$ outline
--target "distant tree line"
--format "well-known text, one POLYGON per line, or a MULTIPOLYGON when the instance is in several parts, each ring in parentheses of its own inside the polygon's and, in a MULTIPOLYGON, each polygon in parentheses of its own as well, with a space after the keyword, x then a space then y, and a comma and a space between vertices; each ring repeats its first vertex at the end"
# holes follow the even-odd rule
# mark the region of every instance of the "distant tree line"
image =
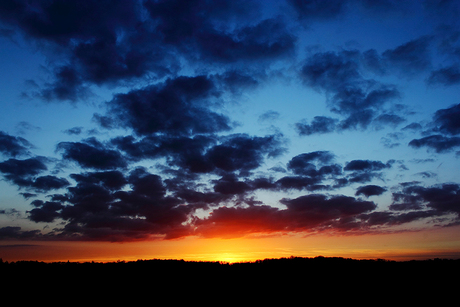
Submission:
POLYGON ((181 296, 184 290, 191 297, 200 293, 219 293, 224 298, 229 298, 237 294, 250 294, 253 298, 263 294, 270 300, 270 294, 294 294, 309 295, 313 298, 319 296, 329 299, 328 295, 324 297, 324 290, 347 292, 352 291, 363 294, 367 291, 386 291, 390 289, 397 291, 404 291, 408 296, 407 287, 419 284, 424 288, 416 288, 419 292, 425 289, 432 291, 456 291, 456 280, 460 274, 460 260, 440 259, 417 261, 362 260, 334 257, 318 257, 312 258, 290 257, 235 263, 154 259, 131 261, 120 261, 104 263, 98 262, 61 262, 21 261, 9 262, 0 260, 0 275, 7 288, 3 288, 4 294, 9 293, 8 288, 15 289, 40 289, 40 294, 58 288, 79 295, 79 293, 103 295, 110 294, 116 299, 116 295, 142 293, 169 294, 171 299, 181 296))

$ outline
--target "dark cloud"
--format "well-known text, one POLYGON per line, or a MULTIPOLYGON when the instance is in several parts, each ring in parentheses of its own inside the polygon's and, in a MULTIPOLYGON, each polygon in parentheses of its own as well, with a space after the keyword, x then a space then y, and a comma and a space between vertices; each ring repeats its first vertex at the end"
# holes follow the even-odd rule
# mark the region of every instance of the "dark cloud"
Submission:
POLYGON ((42 91, 43 97, 47 99, 68 99, 73 100, 79 98, 85 81, 98 83, 111 81, 123 78, 138 77, 159 64, 163 58, 158 56, 160 48, 154 48, 155 35, 151 36, 152 43, 148 44, 146 29, 146 24, 142 23, 139 2, 135 1, 87 1, 83 4, 77 1, 62 1, 58 0, 49 2, 33 1, 16 1, 0 8, 0 17, 7 23, 20 29, 27 36, 40 42, 46 42, 53 46, 58 46, 58 50, 66 55, 71 64, 57 67, 55 73, 55 82, 42 91))
POLYGON ((111 141, 120 150, 126 153, 130 160, 138 161, 144 159, 156 159, 166 157, 169 166, 178 166, 195 173, 205 173, 213 171, 215 167, 205 156, 205 151, 212 145, 216 144, 217 140, 215 137, 199 135, 192 137, 180 136, 172 137, 164 136, 157 136, 145 137, 137 142, 133 136, 121 137, 117 137, 111 141))
POLYGON ((57 202, 51 202, 47 201, 45 202, 38 200, 32 202, 32 206, 38 207, 29 211, 29 220, 36 222, 52 222, 56 218, 60 216, 60 214, 58 211, 62 210, 65 207, 61 203, 57 202))
POLYGON ((437 216, 436 212, 428 211, 417 211, 402 213, 396 213, 384 211, 385 212, 374 212, 367 214, 363 214, 361 217, 362 220, 368 227, 402 225, 400 224, 408 223, 422 219, 437 216))
MULTIPOLYGON (((202 192, 192 189, 188 186, 183 186, 175 188, 175 196, 184 201, 188 203, 190 207, 207 209, 211 206, 216 206, 220 204, 233 197, 233 194, 223 194, 219 192, 210 191, 202 192)), ((215 184, 218 184, 217 180, 215 184)))
POLYGON ((232 175, 226 175, 224 176, 220 179, 215 181, 214 190, 215 192, 220 193, 225 195, 229 194, 234 195, 238 195, 243 194, 252 189, 250 185, 249 184, 245 182, 239 181, 235 175, 231 174, 232 175))
POLYGON ((178 166, 194 173, 207 173, 219 170, 229 172, 239 171, 240 172, 246 172, 258 168, 263 162, 266 157, 276 157, 284 152, 282 136, 278 135, 272 135, 264 137, 252 137, 245 134, 235 134, 223 137, 196 135, 192 137, 182 136, 158 136, 146 137, 136 142, 133 136, 115 138, 111 141, 120 149, 127 153, 130 158, 134 160, 149 159, 154 159, 166 157, 169 166, 178 166))
MULTIPOLYGON (((34 95, 48 101, 59 100, 80 101, 93 96, 91 90, 99 86, 113 89, 121 85, 131 89, 114 95, 92 119, 101 127, 108 130, 108 142, 94 138, 58 143, 57 150, 65 162, 74 162, 82 169, 62 178, 55 175, 64 164, 61 160, 51 174, 46 174, 48 160, 40 157, 18 160, 19 155, 30 157, 31 144, 24 139, 0 131, 0 151, 8 160, 0 162, 0 171, 6 180, 25 190, 21 195, 32 202, 28 217, 33 222, 58 224, 48 238, 119 241, 142 240, 154 238, 173 239, 191 235, 224 237, 277 232, 360 231, 409 222, 425 218, 460 214, 457 207, 460 188, 454 184, 426 188, 414 182, 392 189, 393 201, 388 211, 376 212, 377 205, 363 198, 384 194, 386 188, 376 185, 361 185, 381 178, 395 161, 353 160, 343 166, 337 163, 335 155, 328 151, 313 151, 294 156, 285 165, 268 168, 272 173, 260 170, 268 160, 286 153, 284 137, 280 134, 261 136, 229 133, 235 125, 225 113, 225 102, 261 85, 274 75, 279 76, 299 64, 281 65, 279 61, 296 54, 296 27, 314 21, 336 18, 357 2, 360 10, 389 12, 398 8, 398 1, 309 1, 288 0, 288 4, 298 19, 263 17, 265 4, 248 1, 171 0, 117 1, 12 0, 0 4, 0 22, 13 30, 0 30, 0 35, 11 37, 16 32, 47 55, 45 69, 52 75, 40 83, 28 81, 36 85, 34 95), (257 199, 257 191, 278 193, 293 190, 309 194, 294 199, 282 198, 278 207, 269 206, 257 199), (335 190, 360 182, 354 197, 332 194, 335 190), (125 129, 125 136, 115 136, 116 129, 125 129), (199 209, 209 210, 209 216, 195 213, 199 209), (149 165, 149 170, 134 166, 149 165), (54 194, 40 195, 55 190, 54 194)), ((294 123, 298 133, 305 136, 357 129, 396 127, 406 121, 398 108, 389 104, 401 96, 396 86, 373 79, 395 73, 406 76, 430 70, 432 37, 421 37, 380 53, 373 48, 366 51, 348 50, 310 53, 297 70, 305 85, 325 94, 332 117, 310 115, 309 121, 294 123)), ((411 147, 428 146, 441 153, 460 145, 459 107, 454 106, 436 112, 429 132, 437 134, 410 142, 411 147)), ((458 67, 454 65, 430 72, 428 84, 458 84, 458 67)), ((0 228, 0 238, 27 238, 42 236, 38 231, 23 231, 18 227, 0 228)), ((273 110, 259 116, 261 122, 275 120, 281 115, 273 110)), ((83 127, 74 127, 62 132, 74 137, 83 133, 83 127)), ((452 37, 444 52, 454 57, 457 51, 452 37)), ((390 146, 402 136, 387 134, 390 146)), ((413 123, 402 129, 421 130, 421 124, 413 123)))
POLYGON ((405 131, 406 130, 420 130, 422 129, 422 125, 418 123, 414 123, 416 122, 412 123, 402 128, 401 130, 405 131))
POLYGON ((295 124, 296 129, 300 135, 307 135, 318 134, 329 133, 335 131, 338 120, 333 118, 322 116, 315 116, 311 123, 309 124, 305 122, 300 122, 295 124))
POLYGON ((14 157, 22 155, 26 155, 29 153, 28 149, 32 147, 32 146, 25 138, 12 136, 0 130, 0 153, 10 157, 14 157))
POLYGON ((460 104, 445 109, 441 109, 435 112, 432 122, 430 124, 431 128, 428 132, 432 132, 437 133, 418 139, 413 139, 408 145, 415 148, 427 147, 433 149, 438 153, 448 152, 460 146, 460 138, 455 135, 460 134, 460 122, 459 118, 460 114, 460 104))
POLYGON ((306 190, 310 191, 323 190, 329 188, 325 185, 320 184, 323 178, 319 176, 284 176, 276 181, 276 188, 282 190, 293 190, 291 189, 300 190, 306 190))
POLYGON ((71 38, 90 39, 97 35, 109 34, 116 25, 130 24, 132 16, 133 3, 130 1, 114 1, 110 6, 108 1, 89 1, 84 4, 72 1, 62 1, 61 0, 48 2, 34 1, 8 1, 0 8, 0 15, 4 21, 17 26, 32 37, 47 39, 61 45, 66 45, 71 44, 71 38))
POLYGON ((102 172, 95 172, 75 174, 71 174, 70 177, 75 180, 79 183, 84 184, 96 184, 101 185, 106 188, 110 190, 118 190, 123 188, 128 182, 121 171, 104 171, 102 172))
POLYGON ((375 203, 368 201, 361 201, 349 196, 337 195, 332 197, 328 197, 324 195, 316 194, 301 196, 295 199, 282 199, 280 202, 287 206, 287 208, 292 214, 297 215, 302 220, 308 224, 318 225, 323 223, 332 224, 332 221, 339 218, 345 218, 355 216, 366 212, 375 210, 377 206, 375 203))
POLYGON ((80 135, 82 132, 84 128, 82 127, 75 127, 68 129, 63 132, 67 134, 70 135, 80 135))
POLYGON ((425 137, 418 139, 414 139, 407 144, 412 147, 417 148, 426 147, 434 149, 438 153, 442 153, 451 151, 455 148, 460 146, 460 137, 447 137, 440 135, 433 135, 425 137))
POLYGON ((307 135, 354 129, 366 129, 372 124, 379 129, 388 126, 395 127, 406 120, 401 114, 385 111, 385 107, 392 101, 401 97, 399 90, 393 85, 383 83, 368 77, 374 75, 381 76, 391 73, 397 72, 404 75, 411 75, 428 70, 431 66, 431 45, 434 37, 424 36, 403 44, 393 49, 389 49, 380 54, 376 50, 372 49, 363 52, 356 50, 342 50, 338 52, 318 52, 308 57, 300 70, 300 75, 306 85, 328 94, 328 106, 331 111, 341 116, 341 121, 325 116, 315 117, 311 123, 303 122, 297 123, 296 127, 300 135, 307 135))
POLYGON ((335 155, 328 151, 317 151, 308 153, 301 154, 294 157, 287 163, 287 169, 295 174, 295 176, 290 175, 282 177, 276 181, 274 186, 268 188, 273 189, 288 190, 292 189, 313 191, 330 189, 330 186, 326 184, 322 184, 324 180, 340 178, 338 177, 342 175, 342 165, 332 163, 335 157, 335 155))
MULTIPOLYGON (((134 90, 124 94, 119 94, 111 101, 106 104, 110 110, 108 115, 113 119, 110 123, 117 123, 119 127, 132 128, 137 135, 150 135, 156 133, 163 133, 175 135, 184 135, 204 133, 213 133, 230 130, 230 120, 225 116, 214 112, 208 109, 206 101, 219 95, 214 82, 205 76, 195 77, 178 77, 174 79, 170 79, 159 85, 150 86, 140 90, 134 90)), ((107 128, 106 119, 101 125, 107 128)))
POLYGON ((44 159, 40 157, 34 157, 36 158, 31 158, 23 160, 13 159, 13 158, 0 163, 0 171, 4 174, 6 178, 14 180, 37 175, 41 172, 48 169, 44 163, 44 159))
POLYGON ((1 240, 10 239, 31 239, 35 238, 40 235, 40 231, 38 230, 32 230, 26 231, 20 230, 23 228, 16 226, 8 226, 0 228, 0 238, 1 240))
POLYGON ((216 3, 204 0, 188 1, 181 0, 167 1, 87 1, 83 4, 76 1, 66 1, 58 0, 46 2, 25 0, 12 2, 0 7, 0 19, 8 26, 18 30, 30 41, 36 41, 43 48, 59 55, 60 61, 53 61, 49 68, 54 78, 53 82, 45 84, 36 95, 46 100, 67 100, 74 101, 88 97, 90 85, 117 84, 148 78, 160 78, 177 73, 182 65, 178 58, 193 65, 203 63, 207 65, 243 63, 253 60, 269 62, 293 53, 296 39, 281 19, 275 18, 261 20, 257 4, 240 1, 220 1, 216 3))
POLYGON ((253 26, 248 26, 240 28, 231 36, 213 31, 214 32, 205 33, 198 35, 196 39, 202 55, 214 61, 233 62, 237 62, 243 60, 271 60, 285 56, 293 53, 296 39, 292 34, 288 32, 285 24, 277 19, 267 19, 253 26))
POLYGON ((460 103, 449 108, 439 110, 435 112, 433 122, 436 127, 435 130, 442 133, 450 135, 456 135, 460 134, 460 103))
POLYGON ((38 196, 37 194, 33 193, 25 192, 19 193, 21 195, 26 199, 30 199, 30 198, 38 196))
POLYGON ((348 162, 343 169, 344 171, 351 172, 347 178, 348 182, 353 183, 357 182, 360 183, 364 183, 372 181, 374 178, 378 178, 382 179, 382 175, 381 171, 387 168, 391 167, 393 161, 388 161, 386 164, 380 161, 364 160, 353 160, 348 162))
POLYGON ((30 184, 24 185, 21 186, 31 187, 36 191, 50 191, 50 190, 63 188, 69 185, 70 184, 67 179, 49 175, 45 175, 47 176, 41 176, 34 179, 30 184))
POLYGON ((260 85, 261 81, 266 77, 262 73, 254 72, 247 69, 231 69, 221 74, 216 74, 212 76, 214 81, 224 90, 229 92, 235 95, 241 94, 243 90, 248 90, 253 89, 260 85))
POLYGON ((382 56, 384 60, 388 61, 388 66, 392 68, 396 68, 405 74, 410 73, 416 73, 428 69, 431 64, 430 50, 429 48, 433 37, 424 36, 417 39, 412 40, 393 49, 389 49, 382 53, 382 56))
MULTIPOLYGON (((39 157, 24 160, 10 159, 0 163, 0 170, 4 175, 5 178, 21 188, 26 188, 34 190, 37 192, 46 192, 51 190, 63 188, 69 185, 67 179, 50 175, 40 176, 36 177, 40 173, 47 170, 47 166, 45 164, 47 158, 39 157)), ((23 193, 27 195, 29 193, 23 193)))
POLYGON ((366 129, 372 121, 373 118, 375 113, 373 110, 367 109, 365 109, 360 111, 356 111, 352 113, 344 120, 339 123, 339 130, 362 129, 366 129))
MULTIPOLYGON (((197 184, 182 181, 166 180, 141 168, 134 169, 127 177, 118 171, 91 172, 71 175, 78 185, 67 188, 67 193, 50 195, 51 201, 34 200, 31 204, 34 208, 29 211, 29 219, 35 222, 53 222, 60 218, 66 222, 64 228, 55 230, 53 236, 91 240, 125 241, 145 239, 153 236, 168 239, 192 235, 211 237, 237 237, 251 234, 281 232, 354 231, 366 231, 370 228, 403 224, 429 217, 438 217, 451 213, 459 214, 456 197, 460 190, 459 185, 447 184, 437 187, 425 188, 414 182, 400 185, 401 191, 393 191, 393 203, 388 211, 376 212, 376 203, 342 195, 328 196, 320 194, 311 194, 292 199, 283 198, 279 201, 287 208, 269 207, 249 195, 258 189, 274 191, 282 189, 293 189, 313 191, 327 190, 332 187, 321 184, 327 174, 336 181, 341 179, 341 167, 334 170, 333 155, 329 152, 311 152, 293 158, 287 169, 303 175, 284 177, 278 180, 263 177, 243 179, 235 174, 228 173, 213 182, 213 190, 196 190, 197 184), (204 218, 191 215, 199 208, 213 209, 210 215, 204 218), (316 172, 311 171, 309 163, 317 166, 316 172)), ((352 160, 346 167, 362 174, 371 174, 389 167, 391 161, 386 164, 379 161, 363 160, 352 160)), ((373 185, 368 185, 357 188, 356 196, 363 195, 367 197, 384 193, 387 189, 373 185)))
POLYGON ((403 185, 401 190, 393 192, 393 202, 390 208, 391 210, 402 211, 415 210, 411 213, 415 216, 419 215, 419 218, 428 217, 433 217, 451 214, 456 214, 455 220, 458 222, 460 215, 459 196, 460 198, 460 186, 457 184, 449 183, 428 187, 423 187, 416 182, 403 185))
POLYGON ((55 79, 53 83, 47 83, 43 89, 34 94, 35 95, 47 101, 60 100, 68 100, 73 102, 89 97, 90 93, 89 89, 83 85, 82 86, 83 82, 77 71, 71 67, 60 67, 55 69, 54 75, 55 79))
MULTIPOLYGON (((74 187, 68 188, 68 192, 65 196, 67 205, 61 210, 60 217, 69 222, 62 230, 62 236, 75 236, 88 240, 109 240, 113 241, 145 239, 152 235, 158 235, 170 238, 186 235, 189 228, 182 225, 187 219, 193 207, 181 205, 178 199, 166 196, 166 189, 159 175, 150 174, 146 170, 139 168, 131 172, 127 179, 131 189, 113 191, 109 190, 115 186, 112 182, 109 187, 107 181, 94 182, 82 181, 74 187)), ((92 179, 96 177, 103 178, 108 175, 104 173, 95 173, 85 176, 92 179)))
POLYGON ((361 195, 365 195, 367 197, 384 194, 383 193, 387 190, 385 188, 375 185, 368 185, 364 186, 360 186, 357 190, 355 194, 357 196, 361 195))
POLYGON ((345 51, 340 53, 330 52, 315 53, 307 59, 306 63, 301 69, 301 75, 304 79, 304 82, 308 85, 321 90, 336 91, 345 85, 356 81, 360 81, 362 77, 359 72, 359 65, 353 58, 351 53, 345 51))
POLYGON ((295 38, 287 31, 286 27, 280 20, 274 19, 262 20, 252 25, 247 25, 243 18, 248 18, 254 11, 255 7, 251 3, 236 1, 222 1, 218 3, 203 1, 188 1, 178 0, 172 1, 145 2, 145 6, 153 20, 158 23, 156 30, 163 35, 162 39, 166 44, 175 46, 181 50, 195 50, 202 59, 223 62, 236 62, 249 59, 272 59, 292 51, 294 46, 295 38), (241 25, 230 32, 221 29, 215 26, 223 22, 228 18, 237 19, 241 25))
POLYGON ((328 151, 316 151, 314 152, 306 153, 298 155, 294 157, 288 162, 287 166, 288 170, 293 170, 294 174, 301 175, 308 175, 312 173, 312 171, 316 172, 316 164, 323 165, 330 163, 334 159, 335 155, 328 151))
POLYGON ((63 151, 63 158, 69 160, 77 162, 81 167, 98 169, 103 170, 108 169, 123 168, 127 167, 127 163, 120 153, 117 151, 106 148, 105 146, 94 138, 90 138, 80 142, 62 142, 57 145, 57 151, 63 151))
MULTIPOLYGON (((292 189, 313 191, 324 190, 331 190, 349 185, 353 183, 364 183, 372 181, 374 178, 383 179, 383 171, 391 167, 395 161, 391 160, 386 163, 380 161, 364 160, 354 160, 349 162, 343 167, 339 164, 333 163, 335 155, 328 151, 318 151, 316 152, 305 153, 294 157, 287 163, 287 169, 292 172, 295 176, 289 175, 282 177, 274 182, 274 185, 267 187, 267 189, 276 190, 288 190, 292 189)), ((386 190, 379 190, 377 186, 360 186, 358 195, 362 194, 368 196, 375 195, 379 195, 386 190), (371 194, 374 193, 380 192, 380 194, 371 194)))
POLYGON ((460 208, 459 204, 460 196, 460 188, 458 184, 444 184, 440 186, 431 187, 427 188, 415 188, 406 190, 406 192, 410 192, 414 194, 419 195, 427 202, 427 207, 437 212, 444 213, 455 213, 459 219, 460 215, 460 208))
POLYGON ((241 135, 233 135, 227 138, 219 145, 217 145, 208 150, 206 154, 207 159, 216 167, 227 172, 240 171, 249 171, 258 168, 264 160, 264 157, 276 157, 282 154, 285 150, 280 139, 283 136, 274 135, 263 137, 250 137, 243 134, 241 135))
POLYGON ((356 87, 352 88, 348 87, 340 90, 333 96, 334 106, 331 110, 337 113, 348 114, 352 116, 356 113, 357 114, 375 111, 375 109, 383 106, 388 101, 399 97, 399 93, 394 86, 379 84, 367 91, 362 88, 356 87))
POLYGON ((456 85, 456 84, 460 83, 460 67, 457 65, 453 65, 451 66, 432 71, 427 81, 430 84, 441 84, 447 86, 456 85))
POLYGON ((384 163, 380 161, 362 160, 353 160, 349 162, 348 162, 344 168, 345 171, 378 171, 391 167, 391 163, 384 164, 384 163))
POLYGON ((363 78, 363 66, 362 55, 359 51, 351 50, 345 50, 340 52, 325 52, 315 53, 307 59, 305 64, 301 69, 300 74, 305 84, 316 89, 329 93, 328 105, 331 111, 344 117, 344 119, 336 123, 334 119, 327 117, 316 117, 311 124, 301 123, 295 124, 300 135, 308 135, 316 133, 325 133, 339 130, 360 129, 366 129, 373 120, 379 115, 377 123, 389 119, 393 125, 396 120, 403 121, 401 117, 394 115, 390 118, 382 112, 382 107, 390 101, 400 97, 400 93, 393 85, 383 84, 371 79, 363 78))
POLYGON ((195 234, 208 237, 237 237, 257 233, 264 233, 302 231, 310 232, 328 228, 338 230, 350 230, 338 225, 346 221, 349 226, 351 221, 361 214, 373 210, 377 207, 373 202, 356 200, 356 198, 339 195, 331 197, 318 194, 312 194, 299 197, 295 199, 282 199, 280 202, 286 206, 286 210, 264 205, 260 206, 251 206, 246 208, 238 207, 221 207, 212 211, 212 213, 209 217, 195 221, 195 234))

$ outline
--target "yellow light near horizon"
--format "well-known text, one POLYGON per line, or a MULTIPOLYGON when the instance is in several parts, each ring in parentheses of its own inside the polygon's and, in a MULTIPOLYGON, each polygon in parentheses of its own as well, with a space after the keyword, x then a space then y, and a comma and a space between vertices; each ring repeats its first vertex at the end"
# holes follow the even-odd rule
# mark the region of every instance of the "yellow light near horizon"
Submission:
POLYGON ((302 233, 228 239, 189 237, 181 239, 129 242, 121 243, 99 242, 84 242, 74 241, 70 242, 54 241, 29 242, 25 241, 10 242, 2 248, 2 257, 4 261, 35 260, 48 262, 59 261, 83 261, 110 262, 119 260, 130 261, 135 261, 139 259, 182 259, 188 261, 199 261, 246 262, 269 258, 278 258, 294 256, 303 257, 314 257, 318 256, 354 258, 359 259, 374 259, 379 258, 391 260, 403 260, 437 258, 460 258, 460 226, 455 227, 432 229, 428 231, 406 232, 383 234, 375 234, 340 236, 321 234, 306 237, 302 233))

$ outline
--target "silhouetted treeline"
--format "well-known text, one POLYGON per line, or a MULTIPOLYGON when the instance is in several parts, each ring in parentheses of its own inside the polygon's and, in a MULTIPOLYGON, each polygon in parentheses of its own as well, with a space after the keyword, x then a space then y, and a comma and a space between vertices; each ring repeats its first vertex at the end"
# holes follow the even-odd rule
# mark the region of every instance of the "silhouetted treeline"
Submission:
POLYGON ((197 270, 203 272, 219 271, 224 272, 258 271, 262 270, 273 271, 282 271, 295 270, 298 272, 303 271, 307 271, 311 273, 319 273, 348 270, 352 269, 356 271, 375 270, 386 270, 390 271, 397 270, 422 269, 420 270, 441 269, 449 269, 456 270, 460 268, 460 259, 455 260, 451 259, 440 259, 401 261, 393 261, 381 259, 372 259, 360 260, 348 258, 336 257, 327 257, 319 256, 314 258, 300 257, 279 258, 259 260, 252 262, 244 262, 234 263, 203 261, 189 261, 169 259, 159 259, 128 261, 120 261, 103 263, 101 262, 59 262, 21 261, 11 262, 0 260, 0 270, 4 272, 9 271, 68 271, 97 271, 138 270, 158 272, 167 272, 171 270, 178 271, 192 271, 197 270))
POLYGON ((58 262, 48 263, 36 261, 20 261, 12 262, 0 261, 0 275, 8 286, 27 285, 44 289, 58 287, 68 289, 85 289, 91 293, 100 293, 102 288, 112 294, 133 293, 144 291, 164 294, 171 290, 194 292, 204 290, 215 291, 229 295, 228 289, 254 294, 258 291, 268 291, 264 287, 273 286, 283 293, 295 291, 302 293, 306 291, 312 295, 324 288, 352 291, 384 287, 402 289, 416 282, 423 285, 436 284, 444 286, 444 283, 455 285, 447 281, 457 278, 460 272, 460 260, 433 259, 435 260, 395 262, 380 259, 374 260, 359 260, 342 258, 317 257, 313 258, 292 257, 286 258, 258 260, 254 262, 229 263, 154 259, 150 260, 122 261, 105 263, 91 262, 58 262))

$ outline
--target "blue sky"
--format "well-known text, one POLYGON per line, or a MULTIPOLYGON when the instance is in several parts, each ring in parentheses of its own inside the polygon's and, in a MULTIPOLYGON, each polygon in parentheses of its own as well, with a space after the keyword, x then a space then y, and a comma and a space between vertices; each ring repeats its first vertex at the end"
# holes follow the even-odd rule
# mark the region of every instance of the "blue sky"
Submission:
POLYGON ((460 89, 460 38, 458 1, 307 1, 84 1, 17 1, 4 1, 0 6, 0 177, 0 239, 6 242, 16 240, 142 241, 156 239, 168 240, 192 237, 221 238, 272 235, 328 233, 338 235, 403 232, 444 228, 455 230, 460 220, 460 181, 458 177, 460 150, 460 89))

